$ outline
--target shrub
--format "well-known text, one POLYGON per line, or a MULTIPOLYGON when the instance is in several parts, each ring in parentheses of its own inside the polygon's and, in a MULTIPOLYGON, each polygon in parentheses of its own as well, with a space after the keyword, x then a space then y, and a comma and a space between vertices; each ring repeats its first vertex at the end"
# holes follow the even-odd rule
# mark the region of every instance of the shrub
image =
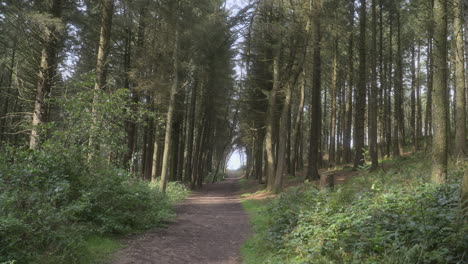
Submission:
POLYGON ((0 262, 15 260, 19 263, 79 263, 86 237, 94 234, 111 235, 131 233, 160 225, 168 218, 172 216, 171 203, 187 195, 187 191, 178 185, 170 183, 167 197, 148 183, 133 179, 129 174, 99 159, 89 164, 79 148, 64 148, 60 145, 44 144, 42 148, 34 151, 8 148, 0 156, 0 229, 0 262))
POLYGON ((459 209, 460 186, 459 181, 460 173, 454 172, 451 176, 451 183, 443 186, 436 186, 425 183, 425 162, 406 164, 387 171, 360 176, 330 192, 319 191, 312 185, 294 188, 279 196, 266 206, 262 213, 265 220, 263 228, 256 228, 263 241, 267 240, 268 250, 277 253, 265 259, 264 263, 432 263, 466 263, 468 259, 466 252, 468 245, 468 227, 461 221, 459 209))

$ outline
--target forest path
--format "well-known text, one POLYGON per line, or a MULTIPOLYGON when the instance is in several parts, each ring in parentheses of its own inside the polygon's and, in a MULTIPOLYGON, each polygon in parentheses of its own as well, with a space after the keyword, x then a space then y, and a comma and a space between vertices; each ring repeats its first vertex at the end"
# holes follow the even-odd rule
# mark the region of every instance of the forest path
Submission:
POLYGON ((238 179, 231 178, 219 183, 205 185, 201 191, 196 192, 176 207, 177 218, 165 229, 157 229, 126 241, 126 247, 115 255, 114 264, 151 264, 155 263, 168 264, 196 263, 211 264, 234 264, 241 263, 240 254, 240 247, 249 235, 249 220, 240 203, 240 196, 235 192, 239 189, 238 179))

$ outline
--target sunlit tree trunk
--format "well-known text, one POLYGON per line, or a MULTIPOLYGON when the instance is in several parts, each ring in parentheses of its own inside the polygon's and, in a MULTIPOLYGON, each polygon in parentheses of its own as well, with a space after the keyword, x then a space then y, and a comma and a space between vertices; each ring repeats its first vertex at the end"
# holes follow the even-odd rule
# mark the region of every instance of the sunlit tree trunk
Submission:
POLYGON ((265 147, 267 158, 267 189, 273 192, 274 188, 276 165, 276 157, 274 147, 275 142, 274 133, 275 123, 277 103, 277 95, 279 87, 279 76, 280 72, 279 65, 279 56, 280 50, 278 49, 273 56, 273 83, 272 88, 268 96, 268 106, 266 128, 265 143, 265 147))
MULTIPOLYGON (((111 32, 112 24, 112 20, 114 5, 114 0, 102 0, 101 21, 99 44, 98 49, 96 67, 96 81, 94 87, 94 93, 92 110, 93 122, 91 129, 91 134, 89 140, 89 146, 94 147, 95 142, 95 138, 94 131, 96 127, 97 123, 97 112, 98 96, 98 92, 103 90, 106 85, 107 81, 107 73, 108 57, 110 49, 111 32)), ((88 157, 91 158, 92 154, 88 157)))
MULTIPOLYGON (((300 146, 300 131, 302 128, 303 111, 305 98, 305 83, 306 81, 304 77, 300 85, 300 87, 299 102, 297 108, 296 116, 292 133, 293 142, 291 164, 292 168, 291 174, 295 176, 296 176, 296 171, 298 167, 298 163, 297 158, 298 160, 300 156, 299 152, 301 151, 300 146)), ((304 72, 301 73, 304 74, 304 72)))
POLYGON ((286 152, 287 142, 288 138, 284 135, 287 129, 288 123, 291 120, 287 117, 291 114, 289 112, 291 101, 291 84, 288 84, 284 89, 284 101, 283 108, 281 113, 280 122, 279 134, 284 136, 280 136, 278 142, 278 164, 277 164, 275 180, 273 190, 275 193, 279 193, 283 189, 284 176, 286 161, 285 163, 286 157, 286 152))
POLYGON ((164 148, 161 173, 161 183, 160 188, 163 193, 165 193, 168 179, 169 167, 169 159, 172 137, 172 133, 174 110, 176 102, 176 95, 179 84, 179 58, 178 54, 179 50, 179 42, 178 9, 179 1, 176 2, 177 8, 175 20, 175 34, 173 52, 173 77, 172 84, 170 92, 170 97, 167 115, 164 148))
MULTIPOLYGON (((42 41, 41 63, 40 64, 36 89, 36 93, 34 103, 34 109, 32 119, 32 126, 29 145, 32 150, 38 145, 40 125, 48 122, 49 113, 48 112, 48 98, 50 97, 51 89, 54 83, 54 75, 56 74, 58 45, 59 30, 58 25, 53 22, 49 25, 45 26, 44 31, 44 35, 42 41)), ((60 19, 62 8, 62 0, 53 0, 50 10, 50 15, 55 19, 60 19)))

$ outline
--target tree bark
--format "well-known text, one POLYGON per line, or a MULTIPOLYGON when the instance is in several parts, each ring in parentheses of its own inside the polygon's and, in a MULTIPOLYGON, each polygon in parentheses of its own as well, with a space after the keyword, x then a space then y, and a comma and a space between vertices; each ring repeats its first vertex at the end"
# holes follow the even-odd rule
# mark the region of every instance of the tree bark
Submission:
POLYGON ((292 168, 291 174, 296 177, 297 166, 298 162, 297 160, 299 157, 300 145, 300 131, 302 127, 303 111, 305 99, 305 83, 306 81, 304 77, 303 79, 300 86, 299 103, 298 103, 296 116, 293 130, 292 135, 293 140, 293 145, 291 163, 291 170, 292 168))
MULTIPOLYGON (((49 113, 48 112, 48 103, 47 101, 50 96, 51 89, 54 83, 54 76, 56 72, 57 63, 56 58, 57 56, 59 31, 56 24, 52 23, 44 28, 44 32, 43 45, 41 55, 41 61, 39 69, 34 106, 32 121, 32 126, 29 145, 31 149, 35 149, 37 147, 40 133, 38 126, 48 122, 49 113)), ((56 19, 60 19, 62 8, 62 0, 53 0, 50 12, 51 16, 56 19)))
POLYGON ((279 55, 280 51, 278 48, 273 56, 273 83, 271 91, 269 92, 268 101, 267 121, 266 125, 265 148, 267 156, 267 169, 266 173, 267 177, 267 189, 272 192, 274 189, 276 165, 276 157, 274 149, 275 139, 274 140, 275 114, 277 106, 277 93, 280 85, 279 80, 279 55))
POLYGON ((360 29, 359 48, 359 76, 358 83, 355 95, 356 109, 355 114, 354 137, 355 149, 354 168, 358 168, 360 166, 364 164, 364 134, 366 97, 366 28, 366 0, 360 0, 360 21, 359 25, 360 29))
POLYGON ((463 12, 464 6, 462 0, 457 0, 454 4, 454 31, 453 33, 455 37, 455 77, 456 101, 455 122, 456 120, 455 153, 456 157, 463 158, 466 156, 466 112, 465 77, 464 58, 465 54, 464 43, 464 36, 463 27, 464 23, 463 12))
POLYGON ((313 47, 312 58, 312 89, 311 94, 312 98, 311 103, 310 140, 307 172, 305 177, 310 180, 319 180, 320 176, 318 172, 319 153, 321 137, 321 125, 322 121, 321 106, 321 36, 321 23, 320 19, 321 7, 321 2, 320 0, 316 7, 315 13, 312 19, 313 29, 313 39, 312 43, 313 47))
POLYGON ((377 121, 377 110, 378 112, 377 97, 378 93, 377 88, 377 19, 376 4, 376 0, 372 0, 372 29, 371 66, 371 84, 369 96, 368 120, 369 132, 369 151, 372 164, 372 169, 376 169, 378 166, 378 147, 377 143, 378 138, 377 121))
POLYGON ((196 74, 192 90, 190 101, 190 108, 188 116, 188 121, 187 134, 186 145, 187 143, 184 165, 184 182, 191 182, 192 171, 193 163, 192 165, 193 155, 194 134, 195 124, 194 126, 195 120, 195 115, 197 99, 197 90, 199 83, 198 78, 196 74))
POLYGON ((447 0, 435 0, 433 9, 434 29, 434 49, 433 53, 434 71, 433 104, 433 115, 432 120, 434 128, 432 150, 432 180, 434 183, 441 184, 446 182, 447 172, 447 153, 448 149, 447 140, 447 120, 448 118, 446 109, 447 99, 447 14, 447 0))
POLYGON ((337 60, 338 54, 338 37, 334 41, 334 52, 332 64, 332 75, 331 86, 330 97, 331 101, 330 124, 330 138, 329 163, 329 167, 334 166, 336 159, 336 129, 337 107, 337 69, 338 65, 337 60))
POLYGON ((349 1, 350 10, 349 11, 350 25, 348 45, 348 84, 346 90, 346 109, 343 136, 343 158, 344 162, 351 162, 352 157, 351 150, 351 134, 352 128, 353 106, 353 96, 354 74, 354 17, 355 9, 354 5, 354 1, 349 1))
MULTIPOLYGON (((94 147, 95 142, 95 138, 94 131, 96 127, 97 123, 97 109, 96 109, 98 102, 98 92, 103 90, 106 85, 107 81, 107 73, 108 57, 110 49, 110 40, 111 36, 112 20, 114 5, 114 0, 102 0, 101 21, 100 35, 96 66, 96 81, 94 87, 94 93, 92 111, 92 117, 93 121, 89 142, 89 146, 94 147)), ((92 154, 88 157, 91 158, 92 154)))
POLYGON ((433 128, 432 123, 432 108, 433 104, 432 100, 432 96, 434 85, 433 75, 434 75, 433 45, 433 40, 434 30, 431 25, 428 31, 428 50, 426 68, 427 66, 427 93, 426 104, 425 127, 425 138, 426 136, 425 145, 427 150, 432 142, 432 132, 433 128))
POLYGON ((414 151, 416 148, 416 70, 415 47, 413 46, 411 50, 411 81, 410 102, 410 129, 411 143, 414 151))
MULTIPOLYGON (((167 115, 165 137, 163 159, 161 175, 161 186, 160 188, 163 193, 165 193, 168 179, 169 165, 169 158, 172 136, 173 119, 176 97, 177 90, 179 85, 179 61, 178 63, 179 58, 178 54, 179 50, 179 45, 178 10, 177 6, 175 21, 176 19, 175 28, 175 35, 173 51, 173 77, 172 84, 170 92, 170 98, 167 115)), ((179 1, 177 1, 176 5, 179 5, 179 1)))

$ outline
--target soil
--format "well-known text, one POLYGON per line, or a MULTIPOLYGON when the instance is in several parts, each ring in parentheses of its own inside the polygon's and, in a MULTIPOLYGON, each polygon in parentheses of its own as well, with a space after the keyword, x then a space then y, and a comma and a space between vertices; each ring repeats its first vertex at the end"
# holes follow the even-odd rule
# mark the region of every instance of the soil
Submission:
POLYGON ((154 263, 169 264, 197 263, 204 264, 234 264, 241 263, 240 250, 243 243, 248 237, 250 231, 249 220, 240 203, 240 197, 237 192, 239 188, 238 179, 227 179, 220 183, 205 185, 201 191, 195 193, 176 207, 177 218, 165 229, 157 229, 134 238, 128 239, 125 243, 126 247, 117 253, 112 263, 117 264, 150 264, 154 263))

